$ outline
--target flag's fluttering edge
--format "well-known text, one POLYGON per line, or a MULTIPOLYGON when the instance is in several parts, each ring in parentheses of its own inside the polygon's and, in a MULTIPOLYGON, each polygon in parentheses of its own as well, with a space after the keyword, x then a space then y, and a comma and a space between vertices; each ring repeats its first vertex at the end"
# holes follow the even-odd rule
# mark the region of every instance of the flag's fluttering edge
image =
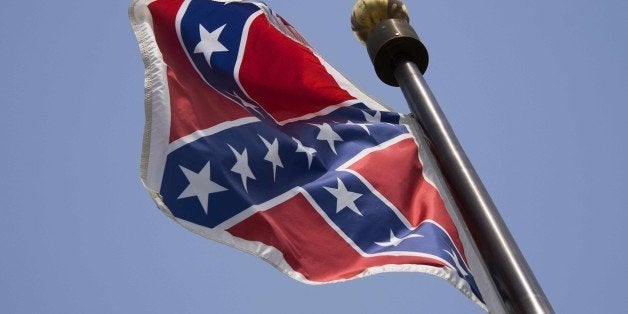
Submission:
POLYGON ((243 1, 173 0, 134 0, 131 6, 130 14, 146 67, 145 88, 146 122, 141 170, 143 183, 164 212, 187 229, 263 258, 288 276, 305 283, 323 283, 346 280, 377 273, 393 271, 415 271, 443 277, 483 307, 482 298, 469 268, 460 236, 432 176, 437 172, 420 161, 428 151, 415 136, 410 120, 367 97, 323 60, 288 23, 263 4, 243 1))

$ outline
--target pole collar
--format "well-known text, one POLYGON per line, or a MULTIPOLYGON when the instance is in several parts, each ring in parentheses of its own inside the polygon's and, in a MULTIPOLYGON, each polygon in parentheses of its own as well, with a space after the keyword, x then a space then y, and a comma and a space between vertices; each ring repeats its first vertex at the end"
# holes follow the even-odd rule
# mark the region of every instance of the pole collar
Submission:
POLYGON ((409 23, 404 20, 398 19, 386 19, 377 24, 370 30, 367 40, 367 50, 379 78, 385 83, 392 86, 399 86, 394 74, 395 67, 396 67, 395 61, 400 55, 415 63, 423 75, 427 69, 429 60, 429 56, 426 48, 420 40, 418 36, 409 23))

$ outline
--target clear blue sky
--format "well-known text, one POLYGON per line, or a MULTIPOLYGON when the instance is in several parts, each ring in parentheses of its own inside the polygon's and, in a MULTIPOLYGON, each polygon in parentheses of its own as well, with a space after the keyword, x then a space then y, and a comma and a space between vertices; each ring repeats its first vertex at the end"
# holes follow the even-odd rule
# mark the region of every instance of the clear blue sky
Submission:
MULTIPOLYGON (((187 232, 158 211, 139 182, 139 161, 143 122, 143 66, 127 15, 128 1, 29 1, 5 0, 0 11, 0 130, 3 140, 0 156, 0 310, 5 313, 209 313, 233 312, 288 313, 414 312, 423 313, 472 313, 480 310, 446 282, 424 274, 385 274, 340 284, 310 287, 292 280, 256 258, 187 232)), ((625 299, 628 205, 628 127, 626 121, 628 98, 628 2, 620 0, 590 1, 522 1, 511 3, 494 0, 478 2, 442 1, 407 1, 413 25, 430 51, 431 61, 426 78, 556 311, 563 313, 625 313, 625 299)), ((408 112, 400 91, 377 81, 364 48, 353 39, 348 20, 353 1, 291 1, 267 0, 268 4, 296 26, 328 61, 371 95, 403 112, 408 112)))

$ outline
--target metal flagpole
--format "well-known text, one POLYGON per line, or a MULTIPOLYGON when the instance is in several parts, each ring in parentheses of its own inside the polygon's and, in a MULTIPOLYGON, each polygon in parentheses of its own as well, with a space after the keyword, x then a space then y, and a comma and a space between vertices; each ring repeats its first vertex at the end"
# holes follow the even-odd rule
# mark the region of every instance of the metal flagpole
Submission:
POLYGON ((428 67, 428 52, 413 29, 408 23, 408 16, 403 2, 396 0, 361 0, 356 3, 352 15, 352 27, 358 38, 367 44, 367 49, 379 78, 386 84, 400 87, 412 111, 429 139, 442 172, 480 254, 480 258, 488 272, 506 311, 510 313, 554 313, 552 308, 485 188, 466 155, 422 75, 428 67))

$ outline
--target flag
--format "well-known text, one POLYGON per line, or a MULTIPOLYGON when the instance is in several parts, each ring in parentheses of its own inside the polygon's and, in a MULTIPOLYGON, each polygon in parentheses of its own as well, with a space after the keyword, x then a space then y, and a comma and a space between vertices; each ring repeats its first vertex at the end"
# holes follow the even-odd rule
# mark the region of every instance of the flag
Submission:
POLYGON ((396 271, 429 273, 447 280, 483 308, 483 300, 471 271, 458 228, 450 215, 436 167, 426 162, 431 155, 414 121, 376 102, 353 85, 317 54, 291 25, 264 4, 246 1, 168 0, 133 0, 130 15, 145 65, 145 97, 146 119, 141 166, 141 180, 160 209, 179 224, 196 233, 260 257, 287 275, 302 282, 313 284, 341 281, 378 273, 396 271))

